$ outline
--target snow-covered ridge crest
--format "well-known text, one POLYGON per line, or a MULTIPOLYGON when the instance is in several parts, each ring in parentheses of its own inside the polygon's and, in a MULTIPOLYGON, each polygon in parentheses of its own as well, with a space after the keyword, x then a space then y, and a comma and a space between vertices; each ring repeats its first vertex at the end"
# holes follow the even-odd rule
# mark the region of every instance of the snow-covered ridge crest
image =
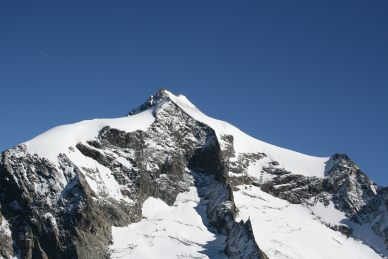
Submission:
POLYGON ((105 119, 99 119, 87 120, 72 124, 64 125, 53 128, 24 143, 26 146, 29 153, 39 155, 40 157, 44 157, 55 163, 57 162, 57 157, 60 153, 69 154, 69 147, 74 147, 77 143, 92 140, 96 138, 101 129, 107 126, 127 132, 132 132, 137 130, 141 130, 145 131, 155 120, 151 110, 146 110, 133 116, 128 116, 119 118, 105 119))

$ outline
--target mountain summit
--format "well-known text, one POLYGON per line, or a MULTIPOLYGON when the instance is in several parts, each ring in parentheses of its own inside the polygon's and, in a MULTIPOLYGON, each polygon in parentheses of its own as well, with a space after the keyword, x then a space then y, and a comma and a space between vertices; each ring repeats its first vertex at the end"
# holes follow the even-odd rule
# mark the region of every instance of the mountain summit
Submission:
POLYGON ((175 95, 162 88, 144 103, 130 112, 128 116, 114 119, 95 119, 57 127, 2 153, 0 163, 0 258, 235 258, 296 258, 384 258, 388 256, 388 189, 374 184, 349 157, 343 154, 336 154, 330 157, 313 157, 272 145, 253 138, 232 125, 205 115, 183 95, 175 95))

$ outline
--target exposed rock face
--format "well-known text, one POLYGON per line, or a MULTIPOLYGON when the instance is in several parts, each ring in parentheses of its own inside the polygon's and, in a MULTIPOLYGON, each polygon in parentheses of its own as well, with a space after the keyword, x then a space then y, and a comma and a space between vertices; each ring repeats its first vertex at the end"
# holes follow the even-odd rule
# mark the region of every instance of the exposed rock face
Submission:
MULTIPOLYGON (((60 153, 55 161, 31 153, 26 145, 22 144, 3 152, 0 161, 0 258, 79 258, 110 258, 109 246, 112 241, 111 226, 124 226, 142 220, 142 204, 149 197, 160 198, 169 205, 173 205, 178 194, 189 189, 192 180, 187 171, 192 171, 199 194, 206 204, 208 218, 213 227, 226 236, 225 253, 231 258, 267 258, 254 238, 250 220, 237 222, 238 211, 233 196, 234 189, 239 185, 248 184, 259 186, 264 191, 291 203, 309 205, 321 202, 327 205, 331 202, 353 222, 357 224, 367 223, 374 232, 388 244, 388 189, 376 186, 346 155, 334 154, 327 166, 326 175, 321 178, 295 174, 263 152, 236 152, 234 136, 225 134, 221 136, 211 127, 195 119, 172 101, 165 90, 161 90, 138 108, 131 111, 132 115, 151 109, 155 120, 145 131, 126 132, 108 126, 101 129, 97 137, 69 147, 69 153, 60 153), (81 164, 73 157, 79 157, 89 163, 81 164), (253 176, 251 167, 259 171, 253 176), (115 186, 110 188, 108 182, 115 186), (113 195, 113 189, 118 191, 113 195)), ((327 226, 349 236, 353 235, 352 228, 346 224, 331 226, 327 226)))
POLYGON ((196 181, 196 185, 199 191, 199 195, 204 199, 207 205, 207 214, 213 226, 217 228, 220 232, 225 233, 227 237, 226 242, 226 254, 231 258, 256 258, 267 259, 267 257, 259 248, 254 237, 250 221, 244 222, 236 222, 236 213, 237 213, 233 198, 233 193, 229 184, 225 184, 225 182, 215 180, 215 176, 197 172, 193 175, 196 181))
MULTIPOLYGON (((2 192, 1 202, 3 205, 2 210, 11 225, 12 234, 15 246, 15 254, 22 258, 51 258, 80 257, 84 258, 96 256, 102 257, 104 253, 104 246, 108 245, 110 238, 110 223, 107 217, 111 217, 123 209, 113 202, 101 202, 95 199, 95 195, 88 185, 79 169, 64 156, 60 156, 58 160, 61 167, 57 168, 47 160, 29 155, 23 146, 19 146, 3 153, 0 184, 2 192), (113 212, 107 213, 110 209, 113 212)), ((132 215, 127 211, 121 215, 132 215)))

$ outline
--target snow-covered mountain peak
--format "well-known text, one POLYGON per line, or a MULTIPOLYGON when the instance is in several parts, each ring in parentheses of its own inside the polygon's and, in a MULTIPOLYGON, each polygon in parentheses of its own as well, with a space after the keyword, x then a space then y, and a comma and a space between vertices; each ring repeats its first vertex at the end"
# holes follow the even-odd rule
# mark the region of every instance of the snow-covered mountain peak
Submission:
POLYGON ((214 130, 216 134, 221 147, 225 149, 232 143, 235 153, 235 159, 246 154, 264 154, 266 158, 254 163, 248 168, 246 174, 252 176, 250 172, 261 168, 269 163, 280 164, 277 167, 293 173, 307 176, 324 177, 334 164, 334 160, 329 157, 316 157, 307 155, 270 144, 256 139, 248 135, 236 127, 224 121, 212 118, 202 112, 189 100, 183 95, 176 95, 165 89, 161 89, 154 94, 150 96, 146 102, 131 111, 127 117, 112 119, 98 119, 83 121, 77 123, 55 127, 24 143, 31 154, 36 154, 56 163, 59 154, 72 154, 70 147, 74 147, 79 143, 83 143, 95 139, 104 127, 114 128, 126 132, 132 132, 137 130, 146 131, 155 120, 162 106, 171 105, 175 105, 174 111, 167 112, 164 116, 170 117, 178 117, 176 113, 178 110, 183 112, 195 120, 200 122, 208 126, 214 130))
POLYGON ((166 251, 165 258, 191 257, 212 258, 261 258, 265 259, 302 258, 378 258, 388 255, 388 191, 372 182, 347 155, 337 154, 330 157, 314 157, 266 143, 250 136, 227 122, 209 117, 183 96, 161 89, 127 116, 114 119, 94 119, 53 128, 26 142, 3 152, 0 158, 0 257, 9 258, 14 255, 23 258, 156 258, 166 251))

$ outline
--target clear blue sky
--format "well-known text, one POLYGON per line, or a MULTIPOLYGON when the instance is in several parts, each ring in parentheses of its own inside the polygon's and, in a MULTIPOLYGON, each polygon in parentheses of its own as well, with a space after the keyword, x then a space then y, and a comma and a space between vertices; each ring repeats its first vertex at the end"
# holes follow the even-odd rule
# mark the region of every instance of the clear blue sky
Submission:
POLYGON ((184 94, 208 115, 231 122, 255 137, 268 142, 312 155, 327 156, 337 152, 347 153, 379 184, 388 185, 388 4, 386 0, 356 1, 204 1, 200 0, 158 1, 32 1, 0 1, 0 89, 1 105, 0 150, 13 146, 57 125, 98 117, 117 117, 125 114, 161 87, 184 94))

